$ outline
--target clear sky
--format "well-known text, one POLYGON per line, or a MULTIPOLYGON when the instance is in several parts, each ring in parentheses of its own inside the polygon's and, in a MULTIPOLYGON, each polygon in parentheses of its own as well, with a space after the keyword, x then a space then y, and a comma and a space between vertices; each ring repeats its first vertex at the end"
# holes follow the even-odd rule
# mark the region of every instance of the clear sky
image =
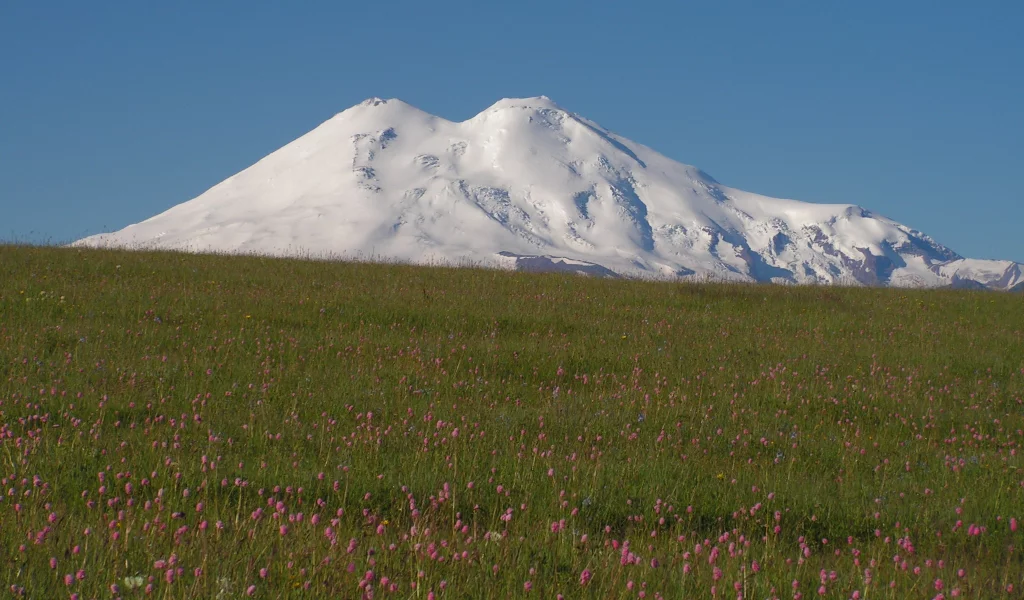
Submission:
POLYGON ((140 221, 197 195, 346 108, 370 96, 395 97, 451 120, 467 119, 502 97, 547 95, 565 107, 681 162, 698 166, 726 185, 764 194, 818 202, 855 203, 921 230, 967 257, 1024 259, 1024 85, 1024 2, 907 1, 605 2, 416 0, 303 2, 35 2, 12 0, 0 4, 0 240, 63 242, 140 221))

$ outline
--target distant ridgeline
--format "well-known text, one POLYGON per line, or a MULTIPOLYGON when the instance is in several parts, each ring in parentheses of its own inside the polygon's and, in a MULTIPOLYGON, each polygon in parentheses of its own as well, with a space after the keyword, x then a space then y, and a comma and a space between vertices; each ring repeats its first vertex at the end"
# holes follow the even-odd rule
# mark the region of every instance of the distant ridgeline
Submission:
POLYGON ((426 113, 398 100, 371 99, 349 109, 192 200, 116 232, 87 237, 76 245, 183 249, 188 251, 322 256, 421 263, 484 264, 531 270, 571 271, 593 275, 821 284, 1018 289, 1024 280, 1020 263, 966 259, 920 232, 855 205, 819 204, 771 198, 727 187, 695 167, 678 163, 562 108, 546 97, 502 100, 467 121, 456 123, 426 113))

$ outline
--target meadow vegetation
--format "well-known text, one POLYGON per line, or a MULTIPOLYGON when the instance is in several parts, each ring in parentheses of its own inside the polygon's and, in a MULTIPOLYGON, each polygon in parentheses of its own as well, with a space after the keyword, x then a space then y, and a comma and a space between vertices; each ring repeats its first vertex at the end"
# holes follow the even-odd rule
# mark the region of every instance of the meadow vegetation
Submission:
POLYGON ((0 245, 0 596, 38 598, 730 598, 1020 598, 1024 582, 1024 355, 1024 295, 985 292, 640 282, 480 270, 0 245))

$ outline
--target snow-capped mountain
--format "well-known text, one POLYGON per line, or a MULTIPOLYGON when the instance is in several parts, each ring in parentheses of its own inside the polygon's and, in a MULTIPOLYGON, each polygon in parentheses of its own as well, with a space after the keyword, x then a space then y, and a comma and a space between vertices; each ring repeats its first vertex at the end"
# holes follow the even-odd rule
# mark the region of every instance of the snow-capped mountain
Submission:
POLYGON ((695 167, 678 163, 564 109, 545 97, 502 100, 467 121, 456 123, 426 113, 399 100, 371 99, 349 109, 192 200, 116 232, 88 237, 74 244, 86 246, 115 246, 279 255, 316 255, 429 263, 470 263, 536 270, 568 270, 592 274, 661 277, 702 277, 747 281, 915 286, 949 286, 1011 289, 1024 283, 1020 263, 965 259, 920 232, 854 205, 809 203, 767 197, 727 187, 695 167))

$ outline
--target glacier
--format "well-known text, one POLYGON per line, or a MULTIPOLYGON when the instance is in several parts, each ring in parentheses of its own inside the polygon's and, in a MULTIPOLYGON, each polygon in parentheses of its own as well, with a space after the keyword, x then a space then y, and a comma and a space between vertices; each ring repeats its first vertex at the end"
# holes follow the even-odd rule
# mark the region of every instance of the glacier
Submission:
POLYGON ((397 99, 372 98, 350 108, 193 199, 118 231, 89 236, 72 245, 406 262, 420 264, 466 264, 513 269, 567 271, 599 276, 909 287, 973 287, 1004 290, 1024 288, 1021 265, 1011 261, 967 259, 922 233, 854 204, 821 204, 768 197, 725 186, 698 168, 674 161, 541 97, 501 100, 467 121, 453 122, 427 113, 397 99))

